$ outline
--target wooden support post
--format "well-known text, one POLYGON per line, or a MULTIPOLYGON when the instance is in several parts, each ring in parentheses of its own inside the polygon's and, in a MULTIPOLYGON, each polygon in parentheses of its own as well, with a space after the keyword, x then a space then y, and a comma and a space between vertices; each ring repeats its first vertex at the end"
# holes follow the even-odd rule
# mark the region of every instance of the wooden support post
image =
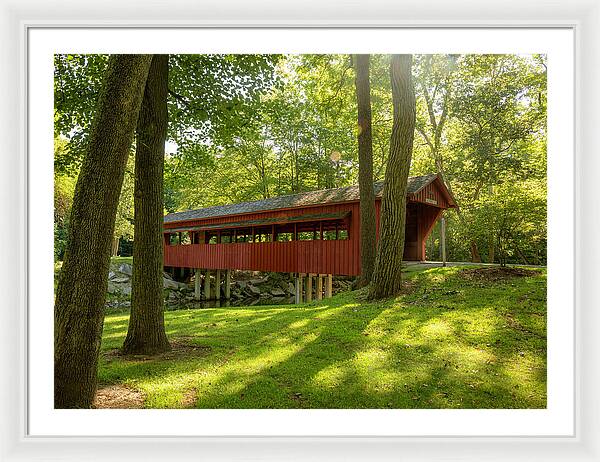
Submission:
POLYGON ((231 297, 231 288, 230 290, 231 282, 231 270, 227 269, 225 272, 224 291, 224 295, 226 300, 229 300, 231 297))
POLYGON ((195 272, 194 297, 197 301, 201 299, 201 283, 202 279, 201 270, 199 269, 195 269, 195 272))
POLYGON ((206 270, 204 280, 204 294, 205 300, 209 300, 212 298, 211 297, 210 276, 211 272, 210 270, 206 270))
POLYGON ((311 274, 307 274, 306 279, 306 286, 305 290, 306 294, 305 298, 306 302, 311 302, 312 300, 312 289, 313 285, 312 283, 313 279, 313 275, 311 274))
POLYGON ((440 240, 441 252, 443 267, 447 266, 446 265, 446 245, 445 241, 446 233, 446 225, 445 218, 442 216, 440 224, 440 240))
POLYGON ((326 283, 325 294, 325 298, 331 298, 332 296, 332 276, 331 274, 327 274, 326 277, 326 283))
POLYGON ((317 274, 316 285, 316 300, 318 300, 318 301, 322 300, 323 284, 323 278, 321 274, 317 274))
POLYGON ((221 296, 221 292, 220 288, 221 284, 221 270, 216 270, 215 277, 215 298, 220 301, 221 296))
POLYGON ((303 290, 302 286, 303 274, 300 273, 295 275, 295 303, 298 304, 302 303, 302 294, 303 290))

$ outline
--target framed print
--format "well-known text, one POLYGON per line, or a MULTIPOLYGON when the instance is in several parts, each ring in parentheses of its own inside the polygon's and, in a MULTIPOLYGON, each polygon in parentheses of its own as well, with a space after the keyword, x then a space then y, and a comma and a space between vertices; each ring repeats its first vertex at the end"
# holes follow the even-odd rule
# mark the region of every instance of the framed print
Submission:
MULTIPOLYGON (((4 88, 5 191, 3 303, 2 460, 42 459, 75 460, 93 453, 100 461, 126 458, 238 460, 490 459, 495 460, 598 460, 598 380, 595 296, 598 218, 595 200, 596 150, 599 4, 584 0, 542 10, 534 0, 475 8, 463 1, 422 5, 303 5, 273 6, 230 1, 221 6, 172 3, 168 11, 119 2, 51 11, 43 4, 30 0, 1 5, 6 67, 2 72, 4 88), (171 80, 164 87, 170 121, 162 142, 166 190, 161 228, 160 296, 170 348, 158 353, 125 353, 123 343, 134 307, 136 268, 132 268, 134 200, 140 189, 139 142, 143 117, 122 118, 115 126, 131 128, 118 176, 131 179, 129 211, 118 209, 126 229, 114 242, 103 308, 92 406, 64 405, 57 399, 59 323, 53 307, 61 288, 77 282, 59 279, 66 246, 77 238, 68 225, 85 168, 94 104, 115 55, 150 56, 136 98, 142 115, 155 56, 164 56, 171 80), (358 55, 370 55, 375 178, 377 230, 384 226, 382 217, 396 127, 394 55, 411 55, 412 77, 416 83, 415 122, 403 233, 406 292, 388 302, 370 302, 366 291, 351 294, 362 266, 359 219, 358 150, 364 126, 356 126, 355 77, 358 55), (126 159, 136 132, 135 159, 126 159), (193 93, 194 86, 207 89, 202 100, 193 93), (483 257, 475 260, 473 245, 483 257)), ((108 213, 105 206, 79 227, 93 229, 108 213)), ((125 207, 123 196, 114 195, 114 208, 125 207)), ((94 187, 100 192, 103 184, 96 170, 94 187)), ((145 117, 156 117, 161 108, 151 107, 145 117)), ((116 157, 119 139, 109 142, 116 157)))

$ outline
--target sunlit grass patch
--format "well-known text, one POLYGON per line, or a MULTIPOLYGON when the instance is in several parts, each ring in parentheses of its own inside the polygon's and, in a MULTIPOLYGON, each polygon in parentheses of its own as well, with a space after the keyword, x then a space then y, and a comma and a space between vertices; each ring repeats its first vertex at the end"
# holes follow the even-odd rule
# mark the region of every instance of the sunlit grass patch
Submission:
POLYGON ((486 282, 478 272, 476 278, 464 278, 459 267, 414 271, 408 275, 411 290, 392 299, 372 302, 364 300, 364 291, 344 293, 331 299, 298 306, 244 307, 173 311, 165 313, 166 328, 172 343, 197 348, 165 357, 125 358, 109 354, 121 346, 127 329, 127 313, 115 313, 106 317, 99 370, 101 384, 124 384, 143 393, 146 407, 169 408, 187 407, 214 408, 542 408, 546 406, 546 271, 486 282))

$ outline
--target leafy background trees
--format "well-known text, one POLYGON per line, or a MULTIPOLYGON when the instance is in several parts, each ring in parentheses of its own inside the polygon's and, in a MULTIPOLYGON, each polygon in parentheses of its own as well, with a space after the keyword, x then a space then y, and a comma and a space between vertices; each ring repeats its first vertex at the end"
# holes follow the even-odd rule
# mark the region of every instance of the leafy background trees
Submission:
MULTIPOLYGON (((352 61, 350 55, 172 55, 169 59, 169 124, 165 162, 165 212, 257 199, 315 189, 344 186, 358 183, 357 112, 352 61)), ((443 176, 460 208, 447 213, 447 259, 461 261, 479 258, 487 262, 546 263, 546 58, 541 55, 414 55, 412 71, 417 101, 416 129, 410 175, 435 172, 443 176)), ((55 218, 56 257, 60 259, 74 185, 107 58, 101 55, 57 55, 55 59, 55 218)), ((370 68, 374 179, 384 179, 392 124, 392 108, 388 55, 372 55, 370 68)), ((121 251, 127 250, 124 244, 132 239, 133 177, 126 173, 114 237, 122 237, 121 251)), ((427 244, 427 257, 439 259, 439 230, 435 228, 427 244)), ((134 171, 130 163, 126 172, 134 171)))

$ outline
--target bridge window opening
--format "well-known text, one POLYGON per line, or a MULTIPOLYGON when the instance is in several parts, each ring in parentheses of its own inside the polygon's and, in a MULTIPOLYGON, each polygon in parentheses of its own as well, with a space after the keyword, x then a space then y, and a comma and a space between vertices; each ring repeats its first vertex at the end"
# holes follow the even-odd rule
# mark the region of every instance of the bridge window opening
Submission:
POLYGON ((280 232, 278 233, 277 234, 277 241, 280 242, 285 242, 292 241, 293 239, 293 233, 287 232, 280 232))
POLYGON ((236 238, 235 242, 240 243, 248 243, 252 242, 252 233, 250 229, 240 229, 236 231, 236 238))
POLYGON ((256 238, 255 242, 272 242, 272 234, 274 230, 274 227, 271 226, 267 227, 256 228, 255 232, 256 234, 256 238))
POLYGON ((186 231, 179 233, 179 240, 181 245, 189 245, 191 244, 190 233, 186 231))
POLYGON ((201 240, 201 233, 199 232, 193 232, 192 235, 192 243, 195 244, 200 244, 201 240))
POLYGON ((344 240, 349 239, 349 220, 332 220, 297 222, 290 223, 254 226, 246 228, 236 228, 212 230, 165 232, 165 245, 215 244, 287 242, 298 240, 304 241, 317 240, 344 240))

